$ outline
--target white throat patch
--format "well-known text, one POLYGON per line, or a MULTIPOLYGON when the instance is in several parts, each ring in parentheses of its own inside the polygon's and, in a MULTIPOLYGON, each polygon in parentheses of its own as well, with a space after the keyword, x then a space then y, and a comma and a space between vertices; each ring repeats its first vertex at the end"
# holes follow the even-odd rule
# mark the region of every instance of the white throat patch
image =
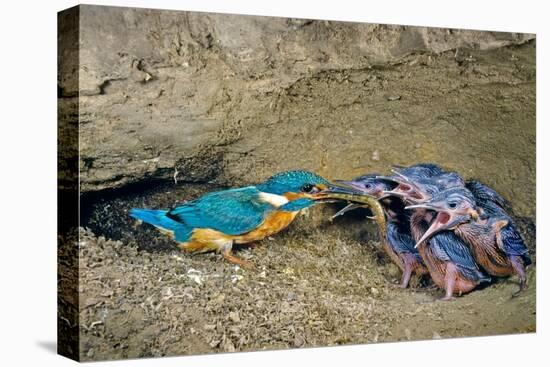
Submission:
POLYGON ((261 200, 270 204, 276 207, 279 207, 288 203, 289 201, 286 197, 279 195, 262 192, 260 192, 259 196, 260 200, 261 200))

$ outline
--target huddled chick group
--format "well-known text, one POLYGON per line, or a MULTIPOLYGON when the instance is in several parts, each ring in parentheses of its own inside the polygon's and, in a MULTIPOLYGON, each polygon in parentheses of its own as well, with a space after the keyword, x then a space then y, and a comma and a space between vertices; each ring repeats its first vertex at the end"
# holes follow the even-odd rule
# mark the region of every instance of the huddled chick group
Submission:
MULTIPOLYGON (((444 300, 469 292, 483 282, 490 282, 492 277, 518 276, 520 287, 515 296, 526 288, 525 268, 531 263, 528 250, 519 232, 507 211, 507 202, 495 191, 479 181, 465 180, 455 172, 449 172, 434 164, 423 163, 405 167, 395 167, 389 176, 369 174, 358 177, 350 181, 339 181, 341 185, 349 188, 349 192, 358 195, 369 195, 378 199, 384 210, 386 218, 386 232, 382 239, 385 252, 402 271, 401 287, 407 288, 412 274, 423 275, 428 274, 436 285, 445 290, 444 300)), ((357 207, 361 204, 350 204, 334 216, 338 216, 357 207)))

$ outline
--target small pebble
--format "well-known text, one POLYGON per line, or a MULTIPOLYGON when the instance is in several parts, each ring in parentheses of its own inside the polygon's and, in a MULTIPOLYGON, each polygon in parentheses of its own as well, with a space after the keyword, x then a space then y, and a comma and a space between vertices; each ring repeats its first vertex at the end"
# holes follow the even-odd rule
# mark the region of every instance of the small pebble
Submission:
POLYGON ((389 101, 393 101, 400 100, 401 98, 401 96, 397 95, 391 95, 393 96, 388 96, 387 99, 389 101))
POLYGON ((223 350, 226 352, 235 352, 235 347, 231 340, 227 339, 226 339, 223 344, 223 350))
POLYGON ((229 315, 230 320, 235 323, 239 323, 240 322, 240 318, 238 312, 232 311, 234 312, 230 312, 229 315))
POLYGON ((293 343, 296 348, 302 347, 305 343, 305 342, 304 338, 300 335, 295 335, 294 341, 293 343))

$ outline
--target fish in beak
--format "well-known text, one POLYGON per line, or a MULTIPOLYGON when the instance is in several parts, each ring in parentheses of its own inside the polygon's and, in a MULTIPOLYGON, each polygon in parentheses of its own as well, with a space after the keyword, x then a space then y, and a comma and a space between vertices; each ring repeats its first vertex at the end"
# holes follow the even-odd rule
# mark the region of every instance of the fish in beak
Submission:
MULTIPOLYGON (((334 182, 337 186, 332 187, 331 193, 354 194, 366 194, 363 186, 359 183, 354 181, 334 180, 334 182)), ((333 219, 344 214, 349 211, 359 208, 363 207, 363 205, 356 203, 350 203, 331 217, 330 220, 335 220, 333 219)))
POLYGON ((357 209, 362 207, 362 205, 354 203, 350 203, 342 209, 336 213, 331 217, 330 218, 331 221, 340 216, 344 215, 346 212, 357 209))
POLYGON ((319 193, 324 200, 332 200, 347 201, 351 203, 342 210, 348 211, 356 207, 368 207, 373 212, 374 216, 373 218, 377 224, 381 238, 385 240, 385 230, 386 222, 383 208, 377 198, 371 195, 364 193, 364 190, 358 190, 357 187, 343 185, 343 180, 336 183, 332 183, 319 193))

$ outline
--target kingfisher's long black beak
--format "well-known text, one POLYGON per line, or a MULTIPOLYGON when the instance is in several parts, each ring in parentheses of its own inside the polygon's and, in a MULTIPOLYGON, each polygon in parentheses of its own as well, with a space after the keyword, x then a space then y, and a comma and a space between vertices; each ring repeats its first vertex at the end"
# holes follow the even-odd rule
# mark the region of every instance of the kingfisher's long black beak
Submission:
MULTIPOLYGON (((314 195, 316 200, 322 200, 323 202, 338 201, 347 201, 351 203, 359 204, 359 206, 369 205, 376 205, 377 200, 374 196, 367 194, 365 190, 359 187, 351 181, 336 180, 326 185, 327 186, 314 195)), ((340 215, 349 210, 357 208, 358 206, 349 206, 339 213, 340 215)))

